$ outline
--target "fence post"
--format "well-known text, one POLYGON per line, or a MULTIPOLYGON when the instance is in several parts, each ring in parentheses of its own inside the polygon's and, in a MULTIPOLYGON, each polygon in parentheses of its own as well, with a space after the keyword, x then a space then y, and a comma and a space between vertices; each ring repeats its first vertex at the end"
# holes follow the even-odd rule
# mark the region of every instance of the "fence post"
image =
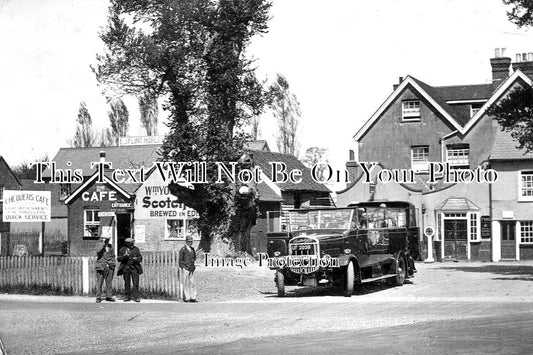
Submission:
POLYGON ((89 257, 82 257, 82 293, 84 294, 88 294, 89 292, 89 257))

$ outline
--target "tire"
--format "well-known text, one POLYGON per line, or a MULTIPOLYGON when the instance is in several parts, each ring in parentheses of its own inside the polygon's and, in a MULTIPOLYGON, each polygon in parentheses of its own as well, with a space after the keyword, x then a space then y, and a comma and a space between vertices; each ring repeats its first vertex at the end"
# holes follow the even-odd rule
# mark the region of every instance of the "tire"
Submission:
POLYGON ((278 270, 277 272, 276 270, 276 281, 277 291, 278 297, 284 297, 285 295, 285 289, 284 274, 278 270))
POLYGON ((404 284, 405 280, 406 264, 405 260, 402 256, 398 256, 398 258, 394 261, 392 265, 392 269, 395 273, 395 277, 391 280, 392 285, 395 286, 401 286, 404 284))
POLYGON ((344 296, 347 297, 351 297, 353 293, 354 289, 354 277, 355 279, 353 261, 350 261, 346 269, 344 280, 345 282, 343 286, 344 286, 344 296))

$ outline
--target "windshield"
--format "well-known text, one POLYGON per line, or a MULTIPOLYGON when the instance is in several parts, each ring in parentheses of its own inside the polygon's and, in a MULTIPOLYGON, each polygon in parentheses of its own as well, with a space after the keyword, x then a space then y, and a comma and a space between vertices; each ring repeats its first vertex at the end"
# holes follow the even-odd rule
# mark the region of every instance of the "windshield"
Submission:
POLYGON ((359 207, 357 210, 359 224, 359 228, 399 228, 406 227, 407 218, 406 217, 407 214, 406 209, 398 208, 369 207, 359 207))
POLYGON ((350 229, 350 224, 352 220, 353 209, 329 209, 325 210, 299 210, 289 211, 290 230, 293 231, 315 229, 350 229))

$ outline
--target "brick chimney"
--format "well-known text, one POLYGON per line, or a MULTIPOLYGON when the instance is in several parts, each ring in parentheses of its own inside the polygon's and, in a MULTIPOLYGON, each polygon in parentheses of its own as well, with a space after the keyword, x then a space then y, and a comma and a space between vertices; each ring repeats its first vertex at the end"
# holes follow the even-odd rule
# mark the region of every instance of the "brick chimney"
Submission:
POLYGON ((393 91, 397 89, 398 86, 402 83, 404 78, 403 77, 399 77, 398 84, 393 84, 393 91))
POLYGON ((532 79, 533 79, 533 53, 520 53, 516 55, 516 62, 512 63, 513 72, 519 69, 521 72, 525 74, 532 79))
POLYGON ((492 70, 492 81, 494 85, 498 85, 504 81, 509 75, 511 62, 511 58, 506 57, 506 48, 495 48, 495 57, 490 59, 492 70))

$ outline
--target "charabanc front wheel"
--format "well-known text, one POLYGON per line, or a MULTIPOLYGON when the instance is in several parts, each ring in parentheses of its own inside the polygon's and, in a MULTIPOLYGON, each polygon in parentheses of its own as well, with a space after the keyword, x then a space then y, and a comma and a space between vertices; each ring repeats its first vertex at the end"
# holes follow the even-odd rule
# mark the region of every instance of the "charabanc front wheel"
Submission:
POLYGON ((285 295, 285 288, 284 275, 281 271, 277 270, 276 273, 276 279, 277 291, 278 297, 284 297, 285 295))

